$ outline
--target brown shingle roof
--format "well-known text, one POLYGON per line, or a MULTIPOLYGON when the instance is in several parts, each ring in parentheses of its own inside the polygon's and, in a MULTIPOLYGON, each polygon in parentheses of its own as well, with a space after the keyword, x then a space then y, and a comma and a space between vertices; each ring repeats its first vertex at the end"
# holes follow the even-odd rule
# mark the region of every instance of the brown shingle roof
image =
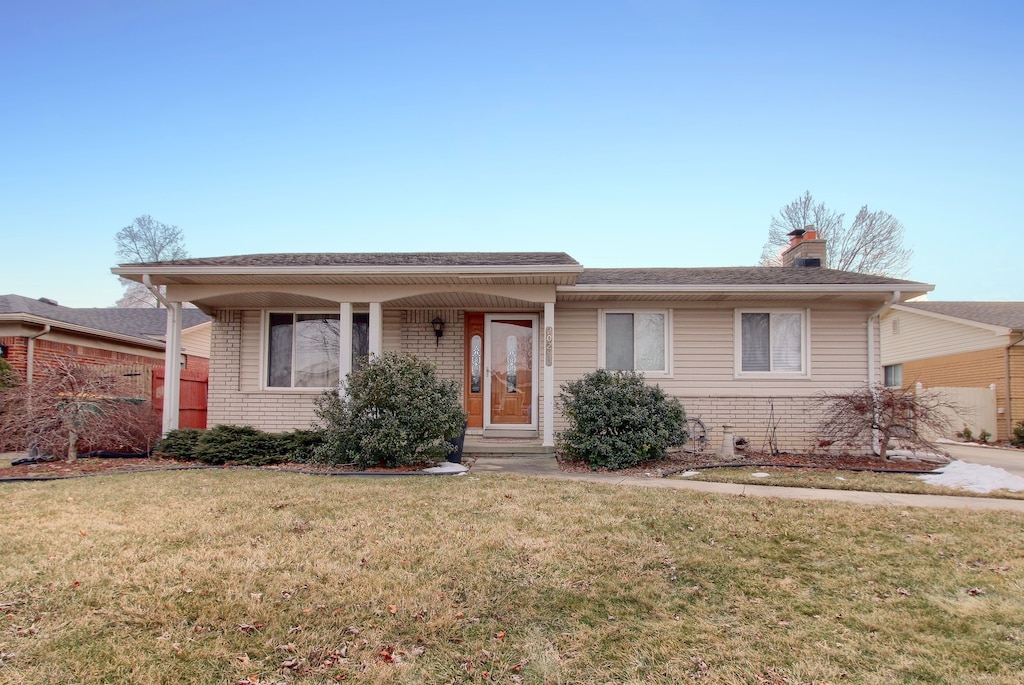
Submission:
POLYGON ((577 285, 606 285, 611 287, 628 285, 673 286, 727 286, 790 285, 884 285, 896 287, 903 285, 911 286, 916 290, 925 284, 910 281, 824 268, 776 267, 719 267, 708 268, 584 269, 577 279, 577 285))
POLYGON ((579 263, 564 252, 411 252, 407 253, 295 253, 257 254, 201 258, 194 258, 148 263, 161 266, 258 267, 304 267, 327 266, 331 267, 390 266, 414 267, 419 266, 485 267, 500 266, 556 266, 579 267, 579 263))
POLYGON ((1024 330, 1024 302, 987 302, 952 301, 948 302, 913 302, 903 303, 905 307, 991 325, 999 326, 1019 330, 1024 330))

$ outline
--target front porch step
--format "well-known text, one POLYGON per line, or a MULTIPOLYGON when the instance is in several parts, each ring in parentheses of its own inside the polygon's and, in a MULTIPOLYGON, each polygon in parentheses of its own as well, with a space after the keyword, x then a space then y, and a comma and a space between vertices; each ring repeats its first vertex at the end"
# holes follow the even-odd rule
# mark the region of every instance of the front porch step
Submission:
POLYGON ((464 455, 471 457, 502 457, 525 456, 554 456, 555 451, 554 447, 544 447, 540 440, 534 439, 485 438, 467 434, 464 445, 464 455))

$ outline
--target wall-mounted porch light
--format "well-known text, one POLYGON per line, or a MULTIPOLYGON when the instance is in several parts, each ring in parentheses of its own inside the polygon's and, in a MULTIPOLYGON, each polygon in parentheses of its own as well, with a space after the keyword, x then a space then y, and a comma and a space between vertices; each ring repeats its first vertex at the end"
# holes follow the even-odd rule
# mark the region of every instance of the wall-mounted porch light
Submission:
POLYGON ((436 347, 439 346, 439 341, 442 336, 444 332, 445 322, 439 317, 435 317, 431 322, 432 327, 436 338, 436 347))

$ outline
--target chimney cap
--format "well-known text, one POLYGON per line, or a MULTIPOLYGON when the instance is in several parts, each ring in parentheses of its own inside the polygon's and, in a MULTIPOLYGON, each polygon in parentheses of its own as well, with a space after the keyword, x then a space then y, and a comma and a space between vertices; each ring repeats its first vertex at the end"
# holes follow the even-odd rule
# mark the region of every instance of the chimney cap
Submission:
POLYGON ((793 237, 797 238, 801 237, 806 233, 808 229, 796 229, 787 234, 787 237, 793 237))

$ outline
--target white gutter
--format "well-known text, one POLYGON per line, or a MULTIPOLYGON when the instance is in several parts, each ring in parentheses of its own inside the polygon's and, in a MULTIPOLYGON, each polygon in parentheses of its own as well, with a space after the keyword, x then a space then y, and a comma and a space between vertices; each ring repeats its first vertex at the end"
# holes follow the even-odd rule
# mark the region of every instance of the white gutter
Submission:
POLYGON ((26 362, 26 368, 27 384, 31 385, 33 383, 34 369, 34 357, 35 339, 40 337, 50 332, 52 327, 48 324, 44 324, 42 329, 38 332, 32 335, 27 337, 26 362))
MULTIPOLYGON (((868 387, 876 406, 874 420, 876 424, 878 420, 875 369, 874 336, 874 321, 891 308, 899 301, 901 294, 900 290, 894 290, 890 299, 867 318, 868 369, 868 387)), ((881 443, 878 429, 872 429, 872 445, 875 455, 881 455, 881 443)))

